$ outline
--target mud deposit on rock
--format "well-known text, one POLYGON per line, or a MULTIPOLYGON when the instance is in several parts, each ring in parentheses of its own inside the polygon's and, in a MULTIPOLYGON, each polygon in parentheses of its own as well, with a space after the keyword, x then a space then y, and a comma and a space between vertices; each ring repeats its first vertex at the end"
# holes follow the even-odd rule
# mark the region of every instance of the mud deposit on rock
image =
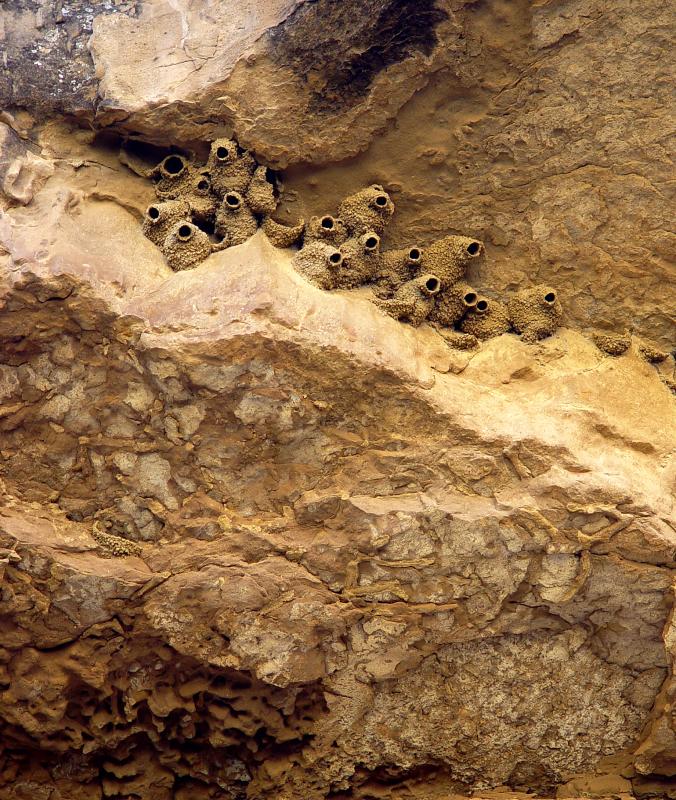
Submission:
POLYGON ((668 15, 664 4, 375 2, 111 2, 102 3, 4 3, 0 14, 0 279, 0 800, 519 800, 553 798, 660 800, 676 797, 674 570, 676 555, 674 500, 676 425, 665 111, 668 15))

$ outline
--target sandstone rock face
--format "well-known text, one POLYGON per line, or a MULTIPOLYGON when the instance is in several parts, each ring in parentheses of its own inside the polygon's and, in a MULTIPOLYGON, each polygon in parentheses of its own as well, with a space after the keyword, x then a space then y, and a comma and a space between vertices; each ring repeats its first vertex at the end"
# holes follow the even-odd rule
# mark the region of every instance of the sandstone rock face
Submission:
POLYGON ((676 768, 674 572, 674 358, 647 364, 637 337, 619 357, 606 356, 584 333, 586 326, 634 332, 665 347, 673 335, 668 323, 664 59, 665 5, 525 4, 150 2, 43 4, 27 0, 0 11, 6 54, 0 82, 0 328, 0 799, 280 800, 371 798, 673 797, 676 768), (474 276, 490 293, 551 282, 565 301, 565 327, 534 345, 507 333, 468 351, 453 350, 433 327, 401 324, 376 308, 367 288, 325 293, 293 269, 293 251, 275 248, 261 230, 241 245, 213 253, 195 269, 174 273, 140 227, 154 193, 142 166, 170 145, 205 153, 205 140, 234 131, 261 163, 285 167, 282 220, 334 211, 343 195, 376 180, 398 203, 388 245, 409 245, 456 231, 483 240, 487 251, 474 276), (96 135, 63 114, 105 130, 96 135))
POLYGON ((0 68, 0 105, 27 106, 39 115, 64 110, 162 144, 188 144, 232 132, 265 163, 292 168, 286 176, 289 218, 326 212, 357 185, 378 181, 394 194, 399 210, 393 234, 394 245, 418 239, 420 246, 447 232, 466 233, 486 241, 490 265, 484 274, 498 293, 537 281, 561 284, 567 317, 580 327, 630 328, 665 345, 673 340, 674 297, 664 292, 674 242, 670 227, 670 83, 668 54, 671 37, 670 6, 657 0, 646 3, 564 2, 522 3, 374 2, 191 2, 150 0, 56 4, 29 0, 0 9, 0 34, 7 54, 0 68))

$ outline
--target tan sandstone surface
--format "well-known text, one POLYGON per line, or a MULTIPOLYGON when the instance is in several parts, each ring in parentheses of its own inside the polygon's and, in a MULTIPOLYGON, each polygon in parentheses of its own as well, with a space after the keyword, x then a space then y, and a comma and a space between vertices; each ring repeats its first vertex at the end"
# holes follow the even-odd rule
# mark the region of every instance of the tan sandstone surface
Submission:
POLYGON ((0 79, 0 319, 0 800, 385 800, 676 798, 675 563, 673 355, 656 365, 642 359, 638 337, 620 357, 607 356, 586 334, 591 328, 634 333, 668 351, 674 346, 668 195, 666 3, 425 3, 353 2, 188 3, 182 0, 53 4, 23 0, 0 8, 0 38, 6 45, 0 79), (141 229, 142 214, 155 197, 151 182, 120 162, 119 145, 130 135, 143 159, 163 157, 167 144, 206 152, 206 140, 234 132, 262 164, 283 168, 280 219, 288 223, 335 209, 343 196, 372 181, 383 184, 397 204, 387 246, 422 245, 450 232, 474 236, 487 247, 470 277, 491 296, 546 281, 564 300, 564 328, 534 345, 506 333, 469 350, 455 350, 427 323, 416 329, 381 313, 365 289, 329 292, 314 287, 293 269, 293 250, 275 248, 262 231, 189 270, 174 273, 141 229))
POLYGON ((0 7, 0 49, 6 52, 0 64, 0 106, 35 108, 40 115, 65 111, 98 126, 120 129, 158 143, 183 145, 231 133, 271 166, 288 167, 285 196, 287 221, 325 211, 358 185, 379 182, 392 192, 399 211, 390 235, 395 246, 417 239, 420 246, 451 231, 475 236, 485 242, 489 256, 483 275, 497 293, 539 280, 559 284, 568 319, 579 328, 629 328, 673 347, 674 296, 664 288, 673 277, 669 264, 674 249, 673 208, 673 6, 658 0, 643 3, 565 0, 456 2, 450 0, 288 1, 82 0, 59 4, 44 0, 15 0, 0 7))

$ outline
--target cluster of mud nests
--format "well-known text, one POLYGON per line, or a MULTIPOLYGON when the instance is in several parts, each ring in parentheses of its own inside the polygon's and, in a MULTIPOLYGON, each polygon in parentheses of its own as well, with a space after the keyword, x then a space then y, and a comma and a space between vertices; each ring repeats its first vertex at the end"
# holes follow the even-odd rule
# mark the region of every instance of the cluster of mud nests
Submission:
POLYGON ((310 281, 324 289, 352 288, 365 284, 373 285, 375 303, 388 314, 417 326, 426 320, 445 331, 445 338, 456 347, 474 347, 478 341, 514 330, 526 341, 536 341, 553 333, 560 323, 562 309, 555 290, 545 286, 537 286, 514 295, 506 304, 485 296, 464 281, 470 262, 483 256, 484 248, 480 241, 462 236, 447 236, 423 247, 416 245, 407 248, 381 251, 381 238, 394 211, 394 204, 382 186, 372 185, 344 199, 338 207, 338 216, 327 215, 311 219, 304 232, 303 245, 294 258, 295 268, 310 281))
MULTIPOLYGON (((162 250, 167 262, 174 271, 194 268, 213 252, 241 244, 262 227, 272 244, 282 248, 295 247, 294 267, 306 279, 323 290, 350 289, 365 285, 371 286, 373 303, 390 315, 418 327, 424 320, 432 324, 451 346, 463 349, 476 347, 479 341, 510 332, 520 335, 524 342, 536 342, 552 334, 562 322, 562 306, 555 288, 538 284, 501 300, 483 294, 465 281, 469 263, 484 256, 484 243, 472 238, 450 234, 428 245, 388 250, 381 249, 382 237, 394 211, 394 203, 384 187, 374 184, 343 199, 336 212, 288 226, 273 219, 279 196, 274 174, 231 138, 212 141, 206 161, 173 152, 145 174, 154 181, 158 200, 147 208, 143 222, 143 233, 162 250)), ((631 346, 631 336, 600 333, 592 338, 605 354, 622 355, 631 346)), ((636 352, 650 362, 662 361, 670 355, 639 341, 636 352)))
POLYGON ((275 188, 266 168, 258 165, 250 153, 239 148, 232 139, 218 139, 212 143, 206 164, 199 164, 183 155, 169 154, 147 175, 155 180, 155 190, 159 201, 147 207, 143 223, 143 231, 148 238, 161 248, 168 263, 175 271, 193 268, 214 251, 242 243, 255 233, 261 222, 276 209, 277 200, 275 188))
POLYGON ((212 141, 206 163, 173 152, 145 174, 154 181, 158 201, 147 208, 143 222, 143 233, 160 248, 173 270, 192 269, 215 251, 243 243, 262 226, 269 239, 280 248, 301 244, 294 258, 295 268, 308 280, 322 289, 348 289, 370 283, 374 289, 374 302, 388 314, 417 326, 426 320, 448 330, 446 338, 457 347, 475 347, 478 341, 513 330, 530 342, 551 334, 560 322, 562 311, 555 289, 539 285, 513 296, 506 304, 484 296, 463 281, 469 263, 483 254, 483 243, 462 236, 447 236, 425 248, 419 247, 381 251, 381 239, 395 206, 383 187, 375 184, 345 198, 339 205, 337 217, 328 214, 288 227, 271 218, 279 202, 273 174, 231 138, 212 141))

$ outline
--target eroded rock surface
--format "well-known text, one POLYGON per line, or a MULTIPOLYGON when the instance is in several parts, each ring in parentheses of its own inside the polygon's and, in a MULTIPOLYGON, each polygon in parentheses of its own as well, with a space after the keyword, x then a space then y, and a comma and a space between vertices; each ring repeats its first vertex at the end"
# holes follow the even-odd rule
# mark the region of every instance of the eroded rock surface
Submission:
POLYGON ((7 57, 0 67, 0 105, 29 109, 40 117, 66 110, 101 128, 112 128, 159 143, 185 145, 231 133, 270 167, 293 167, 287 174, 286 209, 289 221, 322 213, 357 186, 378 182, 392 193, 399 209, 391 245, 407 244, 412 236, 421 246, 446 233, 466 233, 486 242, 490 266, 483 278, 499 292, 538 282, 566 285, 563 301, 569 319, 583 328, 634 329, 637 334, 673 345, 674 298, 662 289, 673 277, 670 208, 673 203, 670 106, 672 18, 670 4, 563 0, 554 2, 414 3, 336 1, 254 3, 161 1, 56 3, 23 0, 0 8, 0 33, 7 57))
POLYGON ((293 270, 292 252, 273 248, 261 230, 244 244, 212 255, 196 269, 174 274, 138 224, 152 186, 120 166, 115 151, 94 152, 58 125, 44 135, 63 154, 53 162, 54 173, 27 206, 16 203, 3 214, 1 342, 2 544, 2 792, 23 798, 31 787, 56 787, 53 797, 232 798, 377 796, 410 785, 451 793, 505 786, 541 791, 588 785, 596 769, 609 785, 640 792, 642 785, 667 786, 676 753, 671 713, 673 532, 673 398, 657 371, 635 351, 614 359, 568 328, 533 346, 505 334, 470 352, 453 351, 430 326, 415 329, 386 316, 358 292, 323 292, 293 270))
POLYGON ((665 4, 487 3, 263 3, 107 2, 51 4, 25 1, 3 5, 0 119, 0 800, 288 800, 602 798, 670 798, 676 776, 674 577, 674 368, 668 275, 665 31, 665 4), (449 233, 467 233, 487 246, 473 278, 492 295, 551 283, 564 302, 563 328, 533 345, 506 333, 467 351, 456 350, 428 323, 414 329, 380 312, 367 289, 327 292, 310 285, 293 267, 294 251, 273 247, 263 231, 183 272, 173 272, 140 224, 155 191, 141 169, 174 149, 207 157, 203 140, 234 132, 263 165, 286 166, 281 222, 333 212, 344 196, 375 181, 392 193, 398 207, 386 247, 427 243, 449 233), (601 328, 623 343, 612 356, 584 334, 588 327, 601 328), (659 344, 666 358, 647 363, 659 344))

